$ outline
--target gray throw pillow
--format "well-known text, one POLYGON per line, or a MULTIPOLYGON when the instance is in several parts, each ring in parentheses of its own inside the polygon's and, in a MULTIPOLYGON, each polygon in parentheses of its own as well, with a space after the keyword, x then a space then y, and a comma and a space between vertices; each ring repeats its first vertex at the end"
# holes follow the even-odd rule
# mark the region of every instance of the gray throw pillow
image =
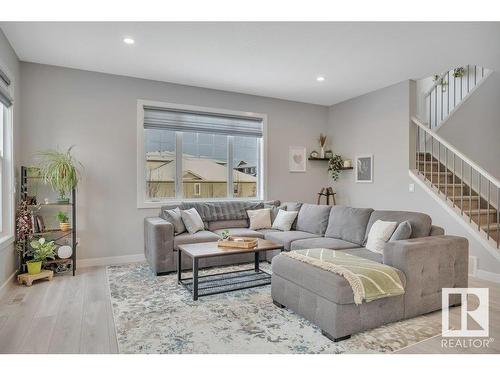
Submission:
POLYGON ((187 210, 181 210, 181 214, 183 222, 187 230, 191 235, 197 232, 205 229, 205 225, 195 207, 187 210))
POLYGON ((404 221, 399 224, 394 232, 391 237, 389 241, 405 240, 410 238, 412 233, 412 230, 411 225, 409 221, 404 221))
POLYGON ((182 220, 181 211, 177 206, 175 209, 173 209, 163 210, 163 216, 165 220, 171 223, 174 227, 174 231, 175 235, 185 232, 186 230, 185 226, 182 220))

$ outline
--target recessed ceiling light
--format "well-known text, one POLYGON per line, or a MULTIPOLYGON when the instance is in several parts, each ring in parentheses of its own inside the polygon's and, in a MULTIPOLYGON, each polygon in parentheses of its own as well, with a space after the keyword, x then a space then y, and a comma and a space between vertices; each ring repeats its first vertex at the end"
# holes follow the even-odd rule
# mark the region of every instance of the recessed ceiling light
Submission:
POLYGON ((321 76, 317 76, 319 77, 316 77, 316 79, 318 82, 322 82, 325 81, 325 77, 321 76))
POLYGON ((131 37, 127 37, 123 39, 123 42, 126 44, 131 45, 135 43, 134 39, 130 38, 131 37))

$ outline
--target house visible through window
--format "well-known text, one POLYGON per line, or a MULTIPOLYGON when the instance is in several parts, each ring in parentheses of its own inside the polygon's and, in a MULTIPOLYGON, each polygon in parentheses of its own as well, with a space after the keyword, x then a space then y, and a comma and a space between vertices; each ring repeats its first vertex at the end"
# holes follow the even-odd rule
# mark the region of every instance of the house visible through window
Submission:
POLYGON ((183 109, 151 107, 143 105, 144 119, 143 123, 145 168, 144 172, 145 182, 145 200, 151 202, 173 199, 227 199, 242 198, 259 199, 263 197, 262 165, 263 118, 239 116, 201 111, 188 111, 183 109))

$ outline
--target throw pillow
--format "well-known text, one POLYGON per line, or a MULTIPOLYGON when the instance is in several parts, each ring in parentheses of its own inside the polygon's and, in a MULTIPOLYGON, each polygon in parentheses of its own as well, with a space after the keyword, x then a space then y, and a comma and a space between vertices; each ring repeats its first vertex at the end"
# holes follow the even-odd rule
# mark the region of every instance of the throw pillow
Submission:
POLYGON ((199 214, 195 208, 193 208, 186 210, 182 210, 181 213, 182 220, 188 232, 191 234, 204 230, 204 224, 199 214))
POLYGON ((264 209, 252 210, 247 210, 247 214, 250 222, 249 229, 255 230, 260 229, 264 229, 271 228, 271 208, 262 208, 264 209))
POLYGON ((274 222, 272 225, 272 229, 277 229, 283 231, 288 231, 291 229, 292 225, 298 214, 298 211, 287 211, 280 209, 274 222))
POLYGON ((380 220, 377 220, 372 226, 368 235, 368 239, 367 241, 366 248, 371 251, 377 253, 382 253, 384 248, 385 243, 389 240, 397 225, 397 222, 388 222, 380 220))
POLYGON ((174 226, 174 232, 176 235, 185 232, 186 230, 185 226, 182 220, 181 210, 177 207, 174 209, 163 210, 164 218, 174 226))
POLYGON ((265 204, 264 207, 266 208, 270 208, 271 210, 271 223, 274 223, 274 219, 275 220, 280 209, 285 210, 286 210, 286 206, 284 205, 277 206, 273 205, 265 204))
POLYGON ((399 224, 394 232, 391 237, 389 241, 404 240, 408 239, 410 238, 412 233, 412 229, 411 225, 409 221, 404 221, 399 224))
MULTIPOLYGON (((284 209, 287 211, 295 211, 299 212, 302 206, 302 203, 298 202, 286 202, 281 205, 283 205, 287 208, 284 209)), ((292 229, 295 230, 296 230, 297 222, 297 217, 292 224, 292 229)))

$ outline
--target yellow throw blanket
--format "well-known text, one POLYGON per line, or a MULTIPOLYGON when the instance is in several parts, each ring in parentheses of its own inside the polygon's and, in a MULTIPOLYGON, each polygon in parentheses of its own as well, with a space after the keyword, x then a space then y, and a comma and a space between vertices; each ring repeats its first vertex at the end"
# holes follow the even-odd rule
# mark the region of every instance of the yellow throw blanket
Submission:
POLYGON ((289 257, 339 275, 345 278, 350 285, 353 291, 355 304, 360 305, 363 301, 368 302, 382 298, 393 296, 401 295, 405 293, 402 282, 395 268, 363 258, 355 256, 345 252, 328 249, 317 248, 317 249, 298 250, 287 252, 281 254, 289 257))

